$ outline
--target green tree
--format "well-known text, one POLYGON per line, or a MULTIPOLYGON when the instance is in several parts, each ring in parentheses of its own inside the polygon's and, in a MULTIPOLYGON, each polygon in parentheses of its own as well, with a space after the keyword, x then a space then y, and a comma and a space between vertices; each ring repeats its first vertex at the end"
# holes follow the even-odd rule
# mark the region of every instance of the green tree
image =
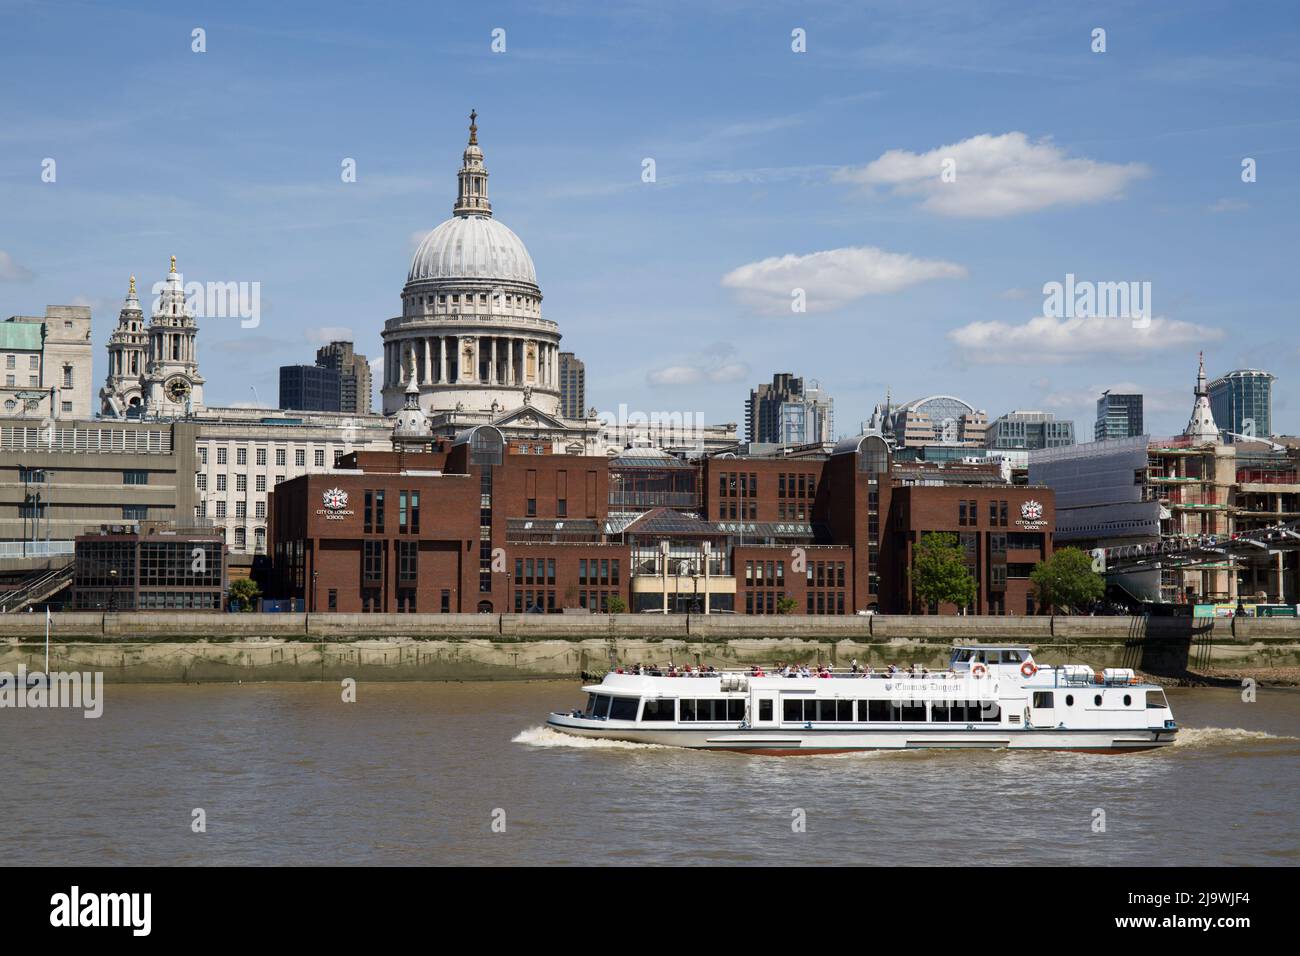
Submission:
POLYGON ((231 582, 229 589, 229 597, 231 601, 239 601, 242 611, 251 613, 255 609, 256 601, 261 595, 260 587, 250 578, 240 578, 231 582))
POLYGON ((950 603, 964 609, 975 599, 977 587, 967 568, 957 535, 951 533, 932 532, 923 534, 913 552, 912 585, 917 598, 926 605, 950 603))
POLYGON ((608 600, 607 605, 608 614, 619 614, 627 612, 627 604, 619 595, 611 595, 608 600))
POLYGON ((785 615, 792 614, 795 610, 797 606, 797 602, 794 598, 787 596, 783 596, 777 599, 776 607, 778 614, 785 615))
POLYGON ((1038 563, 1031 573, 1030 577, 1042 606, 1065 610, 1085 606, 1101 598, 1105 592, 1104 578, 1092 569, 1092 557, 1078 548, 1071 547, 1057 550, 1047 559, 1038 563))

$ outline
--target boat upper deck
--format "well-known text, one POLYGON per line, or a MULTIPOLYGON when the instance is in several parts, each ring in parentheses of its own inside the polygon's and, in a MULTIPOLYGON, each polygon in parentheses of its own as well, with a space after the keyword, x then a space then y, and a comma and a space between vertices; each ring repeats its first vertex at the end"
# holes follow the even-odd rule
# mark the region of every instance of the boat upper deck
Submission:
POLYGON ((828 696, 854 696, 875 689, 893 691, 905 688, 917 691, 951 691, 962 685, 990 685, 1006 679, 1018 688, 1043 689, 1056 687, 1123 686, 1139 689, 1156 689, 1158 685, 1137 679, 1130 670, 1095 672, 1089 667, 1076 665, 1034 667, 1033 674, 1025 675, 1016 663, 988 665, 982 676, 966 668, 940 670, 840 671, 829 669, 808 672, 772 673, 760 668, 745 670, 707 670, 646 667, 639 672, 617 670, 606 674, 601 683, 584 685, 583 690, 590 693, 622 693, 646 696, 694 696, 700 694, 747 693, 751 690, 776 690, 788 692, 813 692, 828 696))

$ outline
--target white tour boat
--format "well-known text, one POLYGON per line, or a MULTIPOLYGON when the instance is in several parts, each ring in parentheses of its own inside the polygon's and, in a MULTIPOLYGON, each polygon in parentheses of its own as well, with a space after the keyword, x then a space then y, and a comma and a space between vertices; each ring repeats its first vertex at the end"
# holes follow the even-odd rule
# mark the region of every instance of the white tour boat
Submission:
POLYGON ((931 673, 919 668, 889 673, 820 670, 804 676, 765 673, 762 668, 731 672, 646 668, 640 673, 611 672, 599 683, 582 688, 589 694, 585 709, 549 715, 547 725, 557 731, 577 736, 756 754, 781 755, 903 749, 1038 749, 1109 753, 1147 750, 1172 745, 1178 730, 1162 687, 1138 681, 1130 668, 1107 669, 1098 674, 1085 665, 1039 666, 1026 646, 955 646, 948 669, 931 673))

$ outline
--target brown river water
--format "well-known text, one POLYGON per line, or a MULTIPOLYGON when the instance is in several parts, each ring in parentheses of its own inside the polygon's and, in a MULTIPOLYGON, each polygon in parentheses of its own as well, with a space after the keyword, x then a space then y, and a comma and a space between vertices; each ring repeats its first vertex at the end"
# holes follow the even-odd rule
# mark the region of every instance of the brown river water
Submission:
POLYGON ((336 684, 107 685, 102 718, 89 720, 70 710, 0 710, 0 803, 11 815, 9 864, 978 864, 1295 865, 1300 863, 1300 689, 1262 689, 1253 704, 1231 689, 1171 689, 1170 702, 1183 731, 1172 749, 1131 755, 943 751, 791 757, 760 757, 571 739, 541 728, 547 711, 578 706, 583 698, 576 681, 360 684, 355 703, 344 703, 336 684), (192 831, 195 808, 204 810, 207 832, 192 831))

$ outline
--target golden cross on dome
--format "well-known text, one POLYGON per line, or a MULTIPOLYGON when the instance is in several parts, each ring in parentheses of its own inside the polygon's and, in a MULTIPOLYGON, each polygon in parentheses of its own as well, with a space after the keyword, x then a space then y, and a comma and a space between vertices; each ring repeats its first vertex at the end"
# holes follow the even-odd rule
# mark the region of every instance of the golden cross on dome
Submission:
POLYGON ((136 278, 133 274, 130 277, 129 293, 132 295, 136 295, 136 288, 135 286, 136 278))
POLYGON ((170 258, 170 273, 172 274, 176 273, 176 256, 172 255, 170 258))

